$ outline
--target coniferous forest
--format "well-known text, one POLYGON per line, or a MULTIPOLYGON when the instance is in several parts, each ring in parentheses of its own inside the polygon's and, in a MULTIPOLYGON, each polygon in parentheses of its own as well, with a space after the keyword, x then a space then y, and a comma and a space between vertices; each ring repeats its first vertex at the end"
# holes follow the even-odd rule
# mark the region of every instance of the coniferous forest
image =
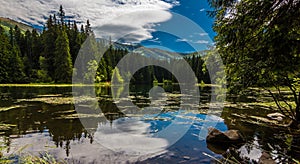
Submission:
MULTIPOLYGON (((96 75, 92 75, 88 73, 81 75, 82 79, 90 80, 90 78, 94 78, 96 82, 110 82, 113 70, 120 59, 130 51, 125 46, 120 48, 113 45, 109 40, 107 45, 104 40, 96 40, 88 19, 85 24, 80 25, 75 21, 65 20, 66 15, 61 5, 57 14, 50 15, 41 33, 35 29, 24 31, 17 26, 7 31, 0 26, 1 47, 0 52, 1 57, 0 72, 0 83, 70 83, 72 78, 74 63, 82 45, 89 36, 94 39, 94 45, 91 49, 96 57, 100 52, 105 54, 99 63, 95 60, 86 61, 88 67, 83 69, 90 70, 97 69, 96 75), (104 49, 108 50, 105 52, 101 52, 104 49)), ((176 80, 170 72, 162 68, 154 66, 148 66, 135 73, 131 82, 140 83, 151 83, 155 80, 162 83, 165 80, 176 82, 176 80), (138 82, 134 79, 140 79, 138 82)), ((204 62, 197 52, 192 54, 185 54, 185 58, 195 73, 199 82, 209 83, 209 76, 203 68, 204 62)))
POLYGON ((153 1, 130 1, 112 0, 78 7, 64 5, 75 16, 67 15, 63 7, 49 1, 35 1, 39 11, 28 10, 16 13, 17 17, 5 10, 8 6, 18 10, 19 6, 34 5, 33 1, 23 2, 0 1, 1 14, 33 26, 28 26, 10 19, 0 17, 0 163, 96 163, 182 163, 300 163, 300 4, 300 0, 219 0, 193 1, 179 0, 178 4, 172 1, 161 0, 153 1), (198 25, 211 25, 211 29, 195 30, 189 25, 175 19, 173 26, 172 18, 161 23, 171 24, 170 29, 183 32, 182 38, 162 32, 144 19, 148 19, 148 15, 161 18, 165 11, 174 17, 178 14, 188 18, 198 25), (100 17, 110 18, 112 10, 127 18, 121 21, 114 19, 108 23, 97 22, 92 13, 101 11, 105 9, 100 17), (145 39, 138 44, 128 38, 114 39, 119 36, 101 29, 104 26, 121 35, 131 30, 135 32, 134 38, 145 39), (142 20, 151 36, 143 38, 138 28, 132 28, 142 20), (201 46, 210 44, 206 50, 200 51, 185 49, 184 45, 194 43, 201 46), (134 9, 142 10, 147 5, 146 11, 135 17, 129 17, 123 9, 130 11, 134 9), (41 23, 25 14, 35 11, 37 16, 45 21, 41 23), (151 13, 148 9, 157 4, 163 12, 151 13), (91 12, 84 20, 74 20, 77 16, 83 19, 85 12, 91 12), (30 21, 23 20, 18 17, 22 12, 30 21), (207 42, 206 38, 214 36, 213 43, 207 42), (211 23, 202 20, 207 17, 211 17, 211 23), (170 2, 174 7, 163 9, 160 6, 170 6, 170 2), (166 51, 176 49, 182 53, 166 51), (129 24, 117 24, 126 20, 129 24), (46 11, 52 15, 43 16, 46 11), (99 34, 108 38, 98 38, 99 34), (35 27, 34 23, 43 24, 35 27), (127 39, 134 43, 126 43, 127 39))

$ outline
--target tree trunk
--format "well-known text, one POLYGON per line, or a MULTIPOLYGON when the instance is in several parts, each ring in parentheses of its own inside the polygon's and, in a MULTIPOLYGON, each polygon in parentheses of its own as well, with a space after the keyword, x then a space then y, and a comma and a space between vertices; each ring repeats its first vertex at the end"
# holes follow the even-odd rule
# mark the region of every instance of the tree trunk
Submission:
POLYGON ((295 115, 296 119, 295 117, 297 123, 300 124, 300 93, 299 91, 298 99, 298 103, 296 107, 295 115))
POLYGON ((294 120, 293 120, 290 122, 289 126, 295 128, 300 128, 300 91, 299 94, 297 98, 296 106, 295 111, 295 116, 294 120))

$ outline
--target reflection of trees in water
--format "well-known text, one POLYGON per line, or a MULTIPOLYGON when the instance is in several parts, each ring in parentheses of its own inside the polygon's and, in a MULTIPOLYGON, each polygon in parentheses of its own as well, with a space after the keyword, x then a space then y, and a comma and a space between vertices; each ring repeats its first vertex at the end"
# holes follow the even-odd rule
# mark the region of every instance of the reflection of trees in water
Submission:
POLYGON ((117 119, 125 116, 116 105, 116 104, 113 103, 112 100, 100 99, 99 102, 99 106, 104 115, 106 119, 110 121, 111 125, 114 119, 115 120, 117 119))
MULTIPOLYGON (((222 113, 222 118, 224 118, 224 123, 227 125, 228 129, 239 129, 246 138, 247 142, 244 146, 248 152, 250 152, 257 148, 269 154, 274 158, 282 163, 293 162, 292 160, 293 158, 299 160, 300 158, 300 141, 300 134, 292 134, 288 128, 269 125, 265 124, 266 125, 258 125, 246 120, 248 118, 237 117, 236 115, 242 114, 250 116, 254 115, 261 116, 266 115, 269 111, 262 109, 245 109, 225 108, 222 113), (258 145, 254 145, 254 141, 256 144, 258 145)), ((222 152, 228 151, 230 147, 222 147, 216 148, 210 149, 215 152, 222 152)), ((230 150, 235 152, 237 155, 241 155, 237 150, 242 146, 240 146, 230 150)), ((217 154, 223 154, 219 153, 217 154)))
POLYGON ((57 147, 61 147, 66 149, 66 153, 69 154, 70 145, 70 141, 78 139, 79 141, 81 137, 88 137, 92 140, 91 136, 87 134, 79 119, 52 119, 59 116, 63 118, 64 115, 77 113, 72 105, 49 105, 47 104, 34 102, 26 107, 22 107, 3 112, 0 113, 0 120, 4 120, 2 121, 9 124, 14 124, 17 126, 11 130, 6 132, 5 135, 8 137, 4 137, 4 143, 9 151, 11 139, 9 136, 12 135, 24 135, 29 133, 38 131, 42 133, 47 128, 51 137, 57 147), (84 135, 81 134, 84 133, 84 135))

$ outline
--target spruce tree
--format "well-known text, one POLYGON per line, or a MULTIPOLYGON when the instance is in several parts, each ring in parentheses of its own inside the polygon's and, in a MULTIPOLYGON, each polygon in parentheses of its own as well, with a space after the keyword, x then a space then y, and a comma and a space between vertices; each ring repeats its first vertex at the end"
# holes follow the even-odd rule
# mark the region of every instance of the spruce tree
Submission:
POLYGON ((23 83, 25 82, 24 77, 25 77, 24 70, 24 65, 20 57, 21 52, 18 46, 13 46, 10 51, 8 67, 9 67, 9 83, 23 83))
POLYGON ((58 15, 60 19, 61 24, 62 24, 63 26, 64 22, 65 13, 63 8, 61 4, 60 7, 58 15))
POLYGON ((1 60, 0 61, 0 83, 6 83, 9 77, 8 70, 8 65, 7 65, 9 61, 8 60, 9 55, 9 51, 8 47, 10 43, 9 42, 9 38, 5 35, 4 30, 0 24, 0 41, 1 39, 0 46, 0 56, 1 60))
POLYGON ((72 70, 72 65, 70 51, 69 44, 69 40, 66 33, 65 28, 64 30, 63 26, 61 31, 59 31, 59 34, 55 42, 55 50, 54 67, 55 71, 54 72, 54 78, 55 82, 62 83, 67 83, 71 82, 72 70))
POLYGON ((54 79, 54 75, 55 69, 53 65, 54 61, 54 56, 55 44, 54 44, 58 34, 58 28, 57 28, 55 15, 54 15, 52 20, 52 16, 49 17, 46 24, 47 24, 47 28, 43 33, 41 36, 42 38, 43 45, 43 49, 42 56, 44 56, 46 60, 47 66, 47 72, 51 79, 54 79))

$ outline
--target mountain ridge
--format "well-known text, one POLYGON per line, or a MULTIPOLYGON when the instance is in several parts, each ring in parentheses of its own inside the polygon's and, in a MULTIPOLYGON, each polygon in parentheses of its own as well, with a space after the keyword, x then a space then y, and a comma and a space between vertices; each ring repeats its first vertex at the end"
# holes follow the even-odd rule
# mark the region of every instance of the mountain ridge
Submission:
POLYGON ((16 21, 12 19, 3 17, 0 17, 0 25, 2 25, 2 26, 5 30, 9 30, 11 26, 13 28, 17 25, 21 30, 23 32, 28 31, 26 30, 32 31, 34 28, 32 26, 25 24, 21 22, 16 21))

